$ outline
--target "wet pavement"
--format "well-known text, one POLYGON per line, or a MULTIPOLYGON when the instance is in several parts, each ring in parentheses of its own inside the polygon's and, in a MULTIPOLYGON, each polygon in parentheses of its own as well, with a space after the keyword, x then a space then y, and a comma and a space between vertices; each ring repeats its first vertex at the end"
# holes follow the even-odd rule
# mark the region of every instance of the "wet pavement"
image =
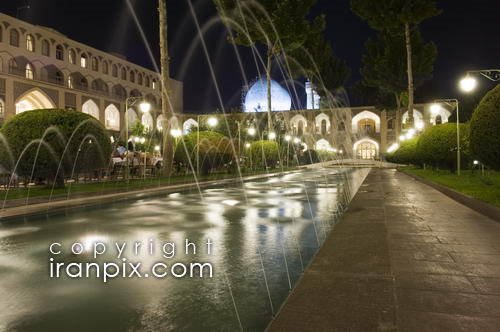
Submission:
POLYGON ((335 227, 270 327, 270 331, 489 331, 500 331, 500 224, 458 203, 434 189, 406 175, 394 170, 372 169, 341 220, 335 227))

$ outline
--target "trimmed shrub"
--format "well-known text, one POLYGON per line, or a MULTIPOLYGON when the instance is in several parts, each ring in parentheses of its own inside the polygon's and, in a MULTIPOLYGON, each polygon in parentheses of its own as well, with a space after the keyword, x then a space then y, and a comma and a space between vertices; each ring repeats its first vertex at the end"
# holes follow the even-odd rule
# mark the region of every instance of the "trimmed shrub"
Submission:
MULTIPOLYGON (((422 162, 439 168, 456 169, 456 155, 457 146, 456 142, 457 138, 456 124, 450 123, 437 125, 430 128, 420 135, 417 146, 417 152, 422 162)), ((466 124, 460 124, 461 161, 464 166, 470 161, 469 138, 469 126, 466 124)))
POLYGON ((279 159, 278 143, 276 141, 260 140, 252 143, 249 150, 249 154, 251 159, 251 162, 254 168, 258 168, 269 167, 273 168, 276 166, 279 159))
POLYGON ((420 164, 420 157, 417 150, 418 138, 419 137, 415 137, 415 138, 407 140, 401 143, 399 148, 395 151, 386 155, 386 160, 390 162, 401 164, 412 164, 416 165, 420 164))
POLYGON ((100 122, 88 114, 66 110, 54 109, 41 109, 26 112, 16 115, 4 124, 0 132, 6 139, 11 150, 12 156, 4 145, 0 143, 0 159, 4 167, 22 177, 44 180, 50 183, 55 181, 58 186, 64 185, 64 178, 70 176, 74 173, 90 172, 97 169, 108 167, 112 149, 108 132, 100 122))
POLYGON ((500 143, 500 85, 498 85, 485 95, 473 113, 470 123, 470 142, 472 153, 483 163, 489 167, 500 170, 500 155, 499 151, 500 143))
POLYGON ((185 166, 189 165, 189 160, 196 169, 197 151, 199 154, 199 163, 202 174, 207 175, 213 170, 222 167, 233 159, 233 148, 229 139, 218 132, 210 131, 200 131, 198 137, 198 132, 193 132, 181 138, 176 147, 174 158, 175 162, 184 164, 185 166), (199 149, 198 151, 197 144, 199 140, 199 149))
POLYGON ((303 165, 318 163, 320 162, 320 157, 317 151, 312 149, 309 149, 306 151, 300 156, 299 161, 300 164, 303 165))

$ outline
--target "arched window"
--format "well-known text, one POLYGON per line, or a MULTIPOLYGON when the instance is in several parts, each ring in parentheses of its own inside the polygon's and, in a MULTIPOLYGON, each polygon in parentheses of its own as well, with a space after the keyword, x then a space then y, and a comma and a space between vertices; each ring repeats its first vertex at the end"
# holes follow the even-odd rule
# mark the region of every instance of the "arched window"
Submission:
POLYGON ((116 64, 115 63, 112 67, 112 76, 114 77, 118 77, 118 68, 116 64))
POLYGON ((299 121, 297 127, 297 135, 303 135, 304 124, 303 121, 299 121))
POLYGON ((76 54, 74 50, 72 49, 70 49, 68 53, 68 60, 71 64, 75 64, 76 62, 76 54))
POLYGON ((34 75, 32 66, 28 63, 27 62, 25 69, 25 77, 28 79, 34 79, 34 75))
POLYGON ((145 86, 149 88, 150 86, 150 80, 149 76, 146 76, 145 79, 145 86))
POLYGON ((80 64, 82 68, 87 68, 87 56, 86 54, 82 54, 80 58, 80 64))
POLYGON ((50 45, 48 41, 44 39, 43 41, 42 39, 41 50, 42 55, 46 56, 50 56, 50 45))
POLYGON ((64 59, 64 51, 62 46, 61 45, 57 45, 56 48, 56 59, 63 61, 64 59))
POLYGON ((63 76, 61 72, 57 71, 56 73, 55 71, 55 80, 57 84, 59 84, 63 85, 63 76))
POLYGON ((72 89, 74 88, 73 81, 71 75, 69 75, 67 81, 68 88, 72 89))
POLYGON ((153 79, 152 82, 152 89, 154 89, 154 91, 157 87, 157 83, 155 79, 153 79))
POLYGON ((3 40, 3 31, 1 25, 0 27, 0 42, 4 41, 3 40))
POLYGON ((138 75, 137 84, 142 85, 143 83, 143 76, 140 72, 138 75))
POLYGON ((142 123, 148 131, 153 130, 153 119, 152 115, 148 112, 143 114, 142 117, 141 121, 142 123))
POLYGON ((338 125, 338 130, 341 131, 345 131, 345 124, 342 120, 338 125))
POLYGON ((441 115, 437 115, 435 119, 435 124, 437 125, 442 124, 442 119, 441 115))
POLYGON ((394 119, 389 119, 388 124, 387 122, 387 126, 388 130, 394 130, 394 119))
POLYGON ((9 61, 9 72, 12 73, 19 75, 21 71, 17 62, 15 58, 11 58, 9 61))
POLYGON ((19 32, 17 30, 13 29, 11 29, 10 32, 10 45, 12 46, 19 47, 19 32))
POLYGON ((34 39, 32 35, 28 34, 26 37, 26 49, 31 52, 34 52, 35 47, 34 44, 34 39))
POLYGON ((102 65, 103 71, 104 74, 108 74, 109 70, 109 66, 107 62, 108 61, 103 61, 103 67, 102 65))
POLYGON ((132 70, 130 73, 130 82, 135 83, 135 74, 132 70))
POLYGON ((321 135, 326 135, 327 131, 327 122, 324 118, 321 122, 321 135))
POLYGON ((97 71, 98 71, 99 67, 98 69, 98 61, 96 57, 92 57, 92 70, 97 71))
POLYGON ((122 80, 126 80, 127 74, 126 75, 126 70, 127 69, 123 68, 121 70, 121 78, 122 80))

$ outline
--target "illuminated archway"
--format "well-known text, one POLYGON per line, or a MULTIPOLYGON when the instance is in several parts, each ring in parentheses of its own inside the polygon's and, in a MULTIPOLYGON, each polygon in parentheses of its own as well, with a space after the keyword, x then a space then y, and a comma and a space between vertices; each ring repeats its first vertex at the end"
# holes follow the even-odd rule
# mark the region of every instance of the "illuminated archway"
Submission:
POLYGON ((323 139, 319 139, 315 144, 315 149, 319 151, 331 151, 332 149, 331 145, 330 144, 327 140, 323 139))
POLYGON ((99 109, 97 105, 93 100, 89 99, 82 105, 82 112, 90 115, 97 119, 99 119, 99 109))
POLYGON ((156 128, 158 131, 162 131, 163 130, 163 126, 164 116, 160 114, 157 118, 156 121, 156 128))
POLYGON ((367 139, 365 138, 355 142, 353 148, 356 158, 361 159, 374 159, 378 157, 379 149, 379 144, 375 141, 371 139, 367 139))
POLYGON ((189 134, 193 128, 194 127, 198 127, 198 122, 191 118, 187 120, 183 123, 183 131, 185 135, 189 134))
POLYGON ((358 127, 359 122, 362 120, 372 120, 375 124, 375 132, 380 132, 380 117, 376 114, 372 112, 366 110, 359 113, 352 118, 352 133, 354 134, 358 133, 359 128, 358 127))
POLYGON ((120 130, 120 116, 118 108, 113 104, 111 104, 105 108, 105 125, 107 129, 116 130, 120 130))
POLYGON ((25 93, 20 97, 17 100, 15 104, 16 108, 16 114, 18 114, 27 111, 38 109, 51 109, 56 107, 49 97, 42 91, 38 89, 34 89, 25 93))
POLYGON ((315 124, 317 129, 317 133, 324 135, 330 131, 330 126, 331 126, 329 117, 326 114, 322 113, 318 115, 317 115, 315 119, 315 124))
POLYGON ((145 126, 147 130, 152 130, 154 127, 154 123, 152 115, 149 113, 143 113, 141 121, 144 126, 145 126))
POLYGON ((128 122, 129 130, 134 125, 135 125, 138 120, 138 117, 136 111, 131 108, 130 107, 127 111, 128 122))

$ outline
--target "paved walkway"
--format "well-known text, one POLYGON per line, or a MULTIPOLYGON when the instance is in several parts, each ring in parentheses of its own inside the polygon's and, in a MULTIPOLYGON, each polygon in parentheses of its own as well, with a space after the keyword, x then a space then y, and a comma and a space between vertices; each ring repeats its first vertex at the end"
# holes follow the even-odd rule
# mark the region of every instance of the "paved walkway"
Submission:
POLYGON ((269 331, 496 331, 500 331, 500 224, 456 202, 434 189, 394 170, 372 169, 342 219, 336 226, 271 326, 269 331))

